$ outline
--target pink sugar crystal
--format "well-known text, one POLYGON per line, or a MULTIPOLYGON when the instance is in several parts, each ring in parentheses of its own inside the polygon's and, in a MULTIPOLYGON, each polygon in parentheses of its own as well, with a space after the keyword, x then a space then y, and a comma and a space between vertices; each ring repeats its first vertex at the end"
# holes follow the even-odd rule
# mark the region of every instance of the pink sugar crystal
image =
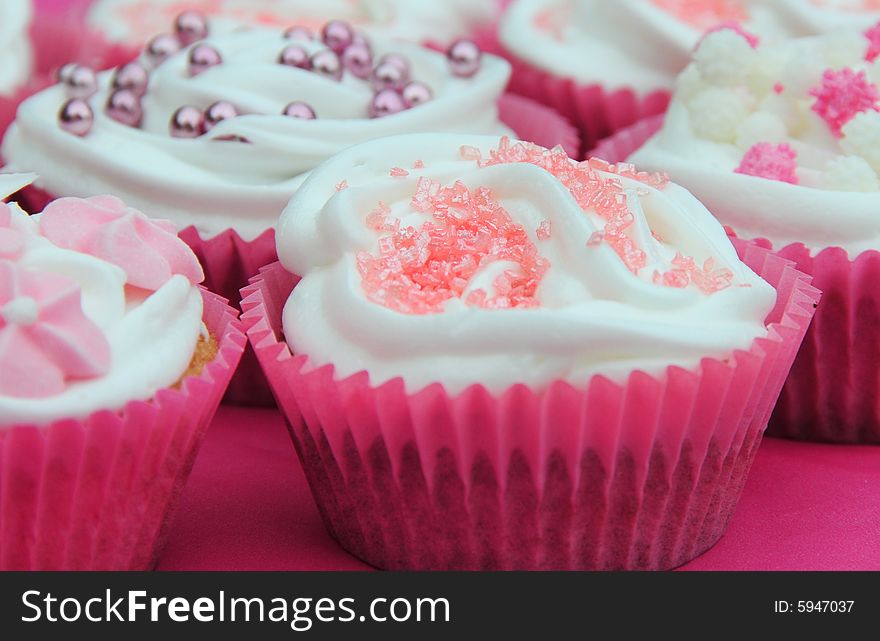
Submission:
POLYGON ((728 269, 714 269, 714 260, 710 258, 705 261, 702 267, 697 267, 695 260, 691 257, 686 257, 678 253, 673 260, 670 270, 662 274, 658 271, 654 272, 653 279, 654 283, 668 287, 682 289, 692 285, 705 294, 710 295, 731 287, 733 279, 733 273, 728 269))
POLYGON ((537 229, 536 232, 538 239, 543 241, 551 239, 551 232, 552 226, 550 221, 544 220, 537 229))
POLYGON ((404 177, 409 176, 409 172, 401 167, 393 167, 390 172, 391 177, 404 177))
POLYGON ((868 39, 869 43, 865 58, 867 62, 874 62, 880 55, 880 22, 879 22, 864 33, 865 37, 868 39))
POLYGON ((842 137, 842 128, 858 114, 872 109, 877 110, 877 102, 880 97, 880 92, 876 86, 868 81, 864 70, 857 73, 850 68, 844 68, 839 71, 829 69, 824 72, 821 86, 810 91, 810 95, 816 98, 812 109, 824 119, 836 137, 842 137))
POLYGON ((341 180, 335 187, 335 188, 337 192, 342 191, 348 188, 349 186, 346 180, 341 180))
POLYGON ((754 145, 746 152, 739 166, 735 171, 737 173, 794 184, 800 184, 797 175, 797 154, 788 144, 775 144, 767 142, 762 142, 754 145))
MULTIPOLYGON (((539 307, 535 292, 550 264, 539 253, 523 227, 515 223, 508 213, 493 196, 489 188, 481 187, 471 190, 461 181, 445 188, 435 181, 422 177, 419 182, 411 205, 418 211, 431 214, 432 220, 425 222, 418 230, 413 227, 401 228, 398 220, 392 234, 379 240, 379 256, 362 253, 356 258, 365 291, 370 300, 402 313, 425 314, 441 312, 445 302, 453 298, 464 298, 467 305, 496 309, 539 307), (464 296, 468 285, 484 266, 497 260, 517 264, 517 270, 505 270, 494 282, 495 295, 477 289, 464 296)), ((373 229, 389 225, 387 204, 382 203, 368 217, 368 225, 373 229)))
POLYGON ((481 160, 482 156, 482 152, 478 148, 468 145, 464 145, 460 147, 460 152, 462 159, 467 160, 473 160, 477 161, 481 160))
POLYGON ((396 232, 399 228, 399 220, 391 216, 391 209, 386 203, 380 202, 375 210, 371 211, 366 218, 367 227, 375 231, 385 231, 396 232))
POLYGON ((662 172, 650 172, 638 171, 634 164, 626 163, 611 164, 599 158, 594 157, 589 159, 589 165, 594 169, 608 173, 612 173, 627 178, 641 182, 649 186, 662 191, 670 182, 668 175, 662 172))
POLYGON ((424 161, 419 159, 420 160, 416 160, 413 164, 413 169, 421 169, 425 167, 425 165, 424 161))

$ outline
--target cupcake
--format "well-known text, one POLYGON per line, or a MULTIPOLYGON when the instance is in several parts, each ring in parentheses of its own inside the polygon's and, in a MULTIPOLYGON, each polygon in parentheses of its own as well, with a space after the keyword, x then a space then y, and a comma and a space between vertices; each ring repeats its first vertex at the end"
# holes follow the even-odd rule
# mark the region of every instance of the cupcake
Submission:
POLYGON ((675 77, 688 63, 694 47, 704 32, 724 26, 773 39, 814 34, 846 25, 855 28, 866 28, 880 17, 880 5, 858 1, 794 0, 726 0, 710 2, 683 0, 515 0, 501 22, 499 35, 501 47, 513 60, 512 90, 551 105, 580 127, 586 151, 599 139, 642 118, 664 112, 675 77))
POLYGON ((319 3, 308 0, 152 0, 96 0, 90 7, 86 20, 90 27, 104 34, 111 40, 136 45, 142 44, 169 24, 181 13, 194 10, 209 16, 212 29, 219 33, 228 33, 242 26, 289 27, 296 25, 317 31, 328 20, 338 18, 386 37, 418 42, 431 40, 448 43, 457 37, 469 35, 477 28, 490 22, 496 17, 500 9, 498 0, 447 0, 443 2, 413 2, 409 0, 325 0, 319 3))
MULTIPOLYGON (((67 198, 52 202, 40 215, 29 217, 15 204, 0 206, 0 479, 4 498, 0 507, 0 570, 142 570, 151 568, 163 539, 164 528, 192 464, 199 445, 246 343, 233 309, 197 285, 203 274, 197 260, 167 221, 152 220, 112 196, 83 200, 67 198)), ((0 189, 4 197, 25 185, 33 176, 2 175, 0 189)))
POLYGON ((312 490, 330 532, 347 550, 380 569, 666 569, 682 564, 712 546, 725 529, 769 415, 808 324, 816 294, 789 263, 756 246, 738 243, 741 257, 715 219, 692 195, 659 175, 597 161, 577 163, 563 151, 493 137, 430 134, 395 137, 355 146, 316 168, 282 215, 277 240, 280 263, 263 269, 243 293, 244 323, 286 418, 312 490))
MULTIPOLYGON (((322 161, 354 143, 398 133, 433 131, 503 134, 512 131, 499 119, 502 115, 522 137, 576 146, 576 133, 549 109, 515 97, 498 103, 509 77, 509 66, 503 59, 482 55, 465 40, 449 56, 414 45, 378 38, 349 43, 360 36, 344 23, 334 22, 323 35, 328 44, 275 30, 252 30, 208 38, 164 58, 185 36, 155 38, 140 61, 94 77, 74 77, 23 102, 2 144, 2 155, 12 169, 39 173, 36 185, 44 196, 32 192, 24 198, 36 209, 48 195, 85 197, 114 192, 129 204, 174 222, 205 266, 207 287, 237 303, 240 289, 259 268, 276 260, 273 228, 282 210, 310 171, 322 161)), ((240 394, 244 401, 261 392, 248 386, 240 394)), ((257 405, 272 397, 264 387, 262 398, 253 398, 257 405)), ((259 380, 242 371, 241 382, 259 380)))
POLYGON ((880 205, 880 86, 880 64, 880 24, 864 33, 850 31, 753 47, 730 32, 707 38, 678 82, 677 92, 659 133, 645 141, 661 123, 644 123, 599 152, 623 157, 634 150, 633 160, 647 167, 663 167, 674 179, 694 193, 733 233, 745 239, 758 239, 808 272, 825 295, 770 425, 771 434, 801 439, 853 443, 880 443, 880 383, 875 346, 880 339, 873 311, 880 300, 880 287, 873 275, 880 247, 880 228, 875 217, 880 205))
POLYGON ((2 39, 4 51, 0 59, 0 96, 9 95, 26 82, 32 70, 33 60, 29 30, 33 11, 30 0, 5 0, 0 6, 0 35, 2 39))

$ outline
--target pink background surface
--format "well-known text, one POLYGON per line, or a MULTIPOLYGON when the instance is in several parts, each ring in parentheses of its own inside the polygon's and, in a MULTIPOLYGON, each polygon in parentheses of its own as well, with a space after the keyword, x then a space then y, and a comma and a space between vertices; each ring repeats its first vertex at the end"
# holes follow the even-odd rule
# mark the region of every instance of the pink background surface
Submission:
MULTIPOLYGON (((282 418, 276 411, 223 407, 210 429, 175 518, 159 566, 159 570, 361 570, 369 567, 342 550, 326 533, 313 502, 282 418)), ((765 438, 727 535, 711 550, 684 568, 691 570, 880 570, 880 448, 814 445, 765 438)))

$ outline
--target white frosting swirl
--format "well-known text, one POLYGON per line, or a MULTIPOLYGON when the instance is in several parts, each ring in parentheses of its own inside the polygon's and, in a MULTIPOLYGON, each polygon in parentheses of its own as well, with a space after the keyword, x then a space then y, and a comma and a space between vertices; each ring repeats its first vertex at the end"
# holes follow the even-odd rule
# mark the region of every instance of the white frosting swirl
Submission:
POLYGON ((387 0, 269 0, 99 0, 91 6, 88 16, 89 23, 115 41, 136 44, 143 43, 155 34, 168 30, 176 15, 187 8, 202 11, 210 17, 212 32, 216 34, 231 32, 242 25, 287 27, 300 24, 315 29, 328 20, 341 19, 387 37, 417 42, 428 40, 446 41, 470 34, 475 28, 492 20, 499 10, 498 0, 450 0, 438 1, 387 0))
POLYGON ((519 58, 559 76, 570 77, 584 84, 599 83, 611 89, 632 88, 641 93, 670 88, 676 75, 687 65, 694 46, 705 31, 721 22, 741 22, 746 30, 766 39, 777 39, 822 33, 841 28, 866 28, 880 20, 880 8, 866 8, 859 0, 732 0, 725 2, 689 2, 685 0, 515 0, 502 19, 500 34, 504 46, 519 58))
MULTIPOLYGON (((59 274, 80 284, 82 311, 107 337, 112 357, 108 373, 96 378, 70 382, 62 393, 43 398, 20 398, 0 395, 0 423, 7 425, 24 424, 43 425, 66 418, 80 419, 100 410, 119 410, 129 401, 150 399, 160 390, 176 383, 187 369, 202 331, 203 302, 199 290, 183 276, 175 276, 156 292, 126 287, 127 274, 119 267, 85 254, 59 248, 38 233, 40 216, 29 217, 15 204, 10 206, 13 228, 25 233, 27 239, 24 251, 14 262, 22 268, 59 274)), ((29 183, 33 176, 1 175, 0 193, 5 197, 29 183)))
POLYGON ((817 99, 809 94, 822 86, 825 70, 865 72, 867 82, 880 82, 880 65, 864 60, 870 42, 861 32, 842 32, 749 49, 739 37, 730 32, 711 35, 696 54, 694 63, 683 73, 662 130, 631 158, 645 168, 663 168, 677 182, 689 189, 724 223, 745 238, 766 237, 778 246, 800 241, 815 250, 834 245, 847 249, 853 256, 867 249, 880 249, 880 113, 872 111, 857 115, 843 127, 840 139, 813 108, 817 99), (796 155, 797 184, 735 173, 754 144, 787 145, 796 155))
POLYGON ((33 57, 29 32, 33 12, 31 0, 4 0, 0 5, 0 40, 3 51, 0 57, 0 95, 12 93, 15 89, 24 84, 30 75, 33 63, 33 57))
MULTIPOLYGON (((636 276, 607 244, 590 242, 605 222, 594 210, 582 210, 570 192, 551 173, 529 163, 507 164, 478 168, 476 161, 462 159, 461 144, 481 149, 485 158, 499 143, 497 138, 426 134, 390 138, 357 146, 334 157, 317 169, 294 197, 281 218, 277 239, 279 257, 287 270, 304 276, 283 310, 284 335, 294 352, 308 355, 313 366, 333 364, 341 378, 366 369, 375 385, 401 375, 411 392, 438 381, 454 394, 477 382, 497 393, 517 382, 540 388, 559 378, 581 385, 595 373, 621 380, 636 368, 660 376, 670 364, 696 368, 703 357, 727 357, 734 349, 747 347, 766 331, 763 322, 775 302, 775 291, 740 262, 724 231, 704 207, 684 189, 670 184, 662 192, 630 179, 621 178, 635 222, 627 233, 647 251, 647 264, 636 276), (516 223, 521 224, 550 266, 536 292, 539 308, 494 310, 466 305, 460 298, 448 299, 439 313, 414 315, 396 312, 367 298, 358 266, 358 253, 376 253, 381 236, 364 222, 379 200, 386 203, 403 228, 420 225, 431 216, 414 210, 410 202, 420 177, 429 177, 448 185, 459 179, 472 189, 486 185, 516 223), (708 258, 732 273, 732 286, 708 296, 692 286, 677 290, 653 284, 651 274, 666 269, 678 251, 694 257, 699 265, 708 258), (404 177, 391 177, 389 166, 412 167, 425 164, 404 177), (344 179, 350 187, 337 193, 335 184, 344 179), (538 232, 545 220, 549 225, 549 237, 538 232), (652 237, 652 230, 664 238, 662 242, 652 237)), ((491 288, 494 277, 510 265, 495 261, 483 266, 467 286, 491 288)))
MULTIPOLYGON (((152 74, 148 92, 143 101, 144 119, 141 129, 121 125, 104 114, 111 74, 101 75, 101 89, 91 100, 95 113, 95 127, 82 139, 64 132, 57 124, 58 112, 65 99, 63 87, 55 86, 24 102, 2 145, 2 156, 17 171, 36 171, 40 176, 37 185, 55 195, 90 196, 109 192, 154 216, 171 220, 181 229, 193 225, 204 235, 215 235, 231 227, 248 241, 274 226, 279 215, 308 172, 326 158, 355 143, 399 133, 435 131, 489 134, 508 132, 498 119, 497 102, 509 78, 509 64, 497 57, 485 56, 480 70, 472 79, 451 76, 445 55, 413 45, 373 40, 375 56, 397 51, 410 59, 413 77, 432 87, 434 100, 412 109, 377 120, 365 117, 373 94, 368 83, 346 74, 342 83, 276 62, 281 51, 291 42, 276 31, 247 31, 208 40, 222 55, 224 62, 194 77, 188 77, 186 50, 164 62, 152 74), (204 109, 219 99, 231 102, 245 115, 219 123, 209 134, 197 139, 179 139, 169 136, 169 122, 176 109, 185 103, 204 109), (318 120, 301 120, 280 115, 286 105, 296 99, 309 103, 317 113, 318 120), (251 144, 215 140, 230 135, 244 136, 251 144)), ((323 45, 313 42, 300 44, 316 51, 323 45)))

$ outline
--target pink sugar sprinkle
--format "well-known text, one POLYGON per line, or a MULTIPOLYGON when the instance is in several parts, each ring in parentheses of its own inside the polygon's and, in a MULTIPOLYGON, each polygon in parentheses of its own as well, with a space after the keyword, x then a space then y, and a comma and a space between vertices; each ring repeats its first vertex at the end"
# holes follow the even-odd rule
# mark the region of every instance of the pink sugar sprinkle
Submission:
POLYGON ((773 87, 774 92, 777 94, 781 94, 783 93, 785 88, 782 82, 776 82, 773 87))
POLYGON ((797 153, 787 144, 775 144, 767 142, 762 142, 754 145, 747 151, 735 172, 741 174, 779 181, 797 185, 799 181, 797 174, 797 153))
POLYGON ((336 191, 341 191, 347 189, 349 186, 346 180, 341 180, 335 187, 336 191))
POLYGON ((869 42, 868 50, 867 50, 865 58, 867 62, 874 62, 880 55, 880 22, 879 22, 864 33, 869 42))
POLYGON ((587 247, 596 247, 601 246, 604 241, 604 232, 598 231, 593 233, 590 237, 587 242, 587 247))
POLYGON ((662 274, 658 271, 653 274, 653 283, 672 288, 684 289, 692 284, 704 294, 710 295, 731 287, 733 279, 733 273, 728 269, 714 269, 714 260, 710 258, 705 261, 702 267, 697 267, 694 259, 677 254, 672 263, 672 269, 662 274))
POLYGON ((537 229, 536 232, 538 239, 542 241, 549 240, 551 237, 551 233, 552 225, 550 221, 544 220, 537 229))
POLYGON ((419 159, 420 160, 416 160, 413 164, 413 169, 421 169, 425 167, 425 165, 424 161, 419 159))
MULTIPOLYGON (((418 211, 431 214, 432 220, 425 222, 418 230, 413 227, 401 229, 398 222, 392 234, 379 240, 379 256, 364 252, 358 255, 357 260, 365 291, 370 300, 401 313, 424 314, 441 312, 445 302, 453 298, 464 298, 467 305, 491 309, 532 308, 540 306, 535 293, 550 264, 539 253, 523 227, 515 223, 508 213, 493 196, 489 188, 481 187, 471 190, 461 181, 445 188, 435 181, 421 177, 411 204, 418 211), (482 290, 472 291, 465 297, 468 284, 487 264, 499 261, 516 263, 518 270, 507 270, 494 281, 494 296, 482 290)), ((381 202, 378 209, 368 215, 368 225, 375 230, 377 224, 388 225, 388 207, 381 202)))
POLYGON ((404 177, 409 176, 409 172, 401 167, 393 167, 390 171, 390 177, 404 177))
POLYGON ((698 49, 704 39, 710 34, 725 30, 730 30, 736 33, 745 39, 753 49, 757 48, 760 43, 760 38, 756 35, 745 30, 739 22, 733 21, 725 21, 709 29, 705 32, 697 46, 698 49))
POLYGON ((460 152, 462 159, 467 160, 473 160, 478 161, 482 159, 482 152, 477 148, 472 146, 464 145, 460 147, 460 152))
POLYGON ((400 221, 390 215, 391 211, 390 207, 384 202, 379 202, 377 208, 369 213, 366 219, 367 227, 375 231, 392 232, 397 232, 400 225, 400 221))
POLYGON ((829 69, 824 72, 821 86, 810 91, 810 95, 817 98, 812 109, 823 118, 837 138, 842 137, 842 128, 858 114, 872 109, 877 110, 877 102, 880 97, 880 92, 876 86, 868 81, 864 70, 857 73, 850 68, 844 68, 839 71, 829 69))
POLYGON ((661 190, 668 186, 670 181, 668 175, 662 172, 646 172, 637 170, 634 164, 626 163, 611 164, 606 161, 592 156, 588 161, 590 166, 594 169, 608 173, 616 174, 620 176, 641 182, 656 189, 661 190))

